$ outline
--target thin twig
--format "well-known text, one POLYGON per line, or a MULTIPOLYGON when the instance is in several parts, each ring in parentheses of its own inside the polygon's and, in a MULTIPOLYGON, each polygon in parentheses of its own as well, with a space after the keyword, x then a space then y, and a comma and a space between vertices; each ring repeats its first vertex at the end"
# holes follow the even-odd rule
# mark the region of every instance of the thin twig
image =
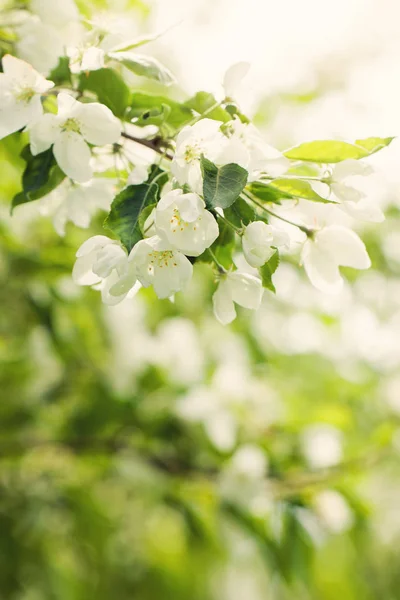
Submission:
POLYGON ((134 136, 125 132, 122 132, 122 137, 151 149, 156 152, 162 155, 171 161, 173 157, 165 152, 166 148, 165 143, 161 137, 157 137, 150 140, 134 136))

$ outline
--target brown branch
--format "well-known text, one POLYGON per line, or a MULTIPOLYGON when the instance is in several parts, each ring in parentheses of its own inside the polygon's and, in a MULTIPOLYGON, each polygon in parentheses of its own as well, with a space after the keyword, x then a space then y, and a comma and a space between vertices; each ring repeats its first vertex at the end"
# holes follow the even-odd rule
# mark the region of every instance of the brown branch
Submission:
POLYGON ((169 160, 172 160, 172 156, 166 152, 170 147, 163 139, 162 137, 156 137, 152 139, 146 139, 137 137, 122 131, 122 137, 151 149, 156 152, 160 154, 169 160))

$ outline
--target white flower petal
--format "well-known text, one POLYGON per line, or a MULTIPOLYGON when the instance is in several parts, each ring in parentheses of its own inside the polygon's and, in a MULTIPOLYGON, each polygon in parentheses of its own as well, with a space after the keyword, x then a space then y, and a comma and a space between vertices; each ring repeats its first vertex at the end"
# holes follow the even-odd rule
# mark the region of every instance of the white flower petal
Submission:
POLYGON ((77 182, 85 182, 91 179, 93 173, 90 164, 91 153, 89 148, 82 136, 75 132, 71 131, 66 131, 61 133, 54 143, 53 152, 58 164, 63 171, 67 175, 77 182))
POLYGON ((81 245, 76 254, 77 257, 81 257, 91 253, 93 250, 102 248, 107 245, 115 242, 115 241, 106 236, 102 235, 93 236, 87 240, 81 245))
POLYGON ((87 142, 96 145, 102 145, 115 143, 119 140, 121 133, 121 125, 119 121, 113 114, 109 108, 99 103, 81 104, 79 115, 79 120, 81 133, 87 142))
POLYGON ((374 173, 374 169, 367 163, 358 160, 352 159, 348 159, 336 164, 333 170, 332 175, 332 180, 339 182, 349 177, 356 176, 366 176, 370 175, 374 173))
POLYGON ((232 322, 236 317, 236 312, 232 298, 230 289, 225 280, 222 280, 219 284, 217 289, 213 296, 213 308, 214 314, 216 318, 222 325, 226 325, 232 322))
POLYGON ((261 302, 264 290, 260 279, 252 275, 236 271, 227 275, 233 301, 245 308, 256 310, 260 307, 261 302))
POLYGON ((307 274, 312 284, 321 291, 327 293, 338 293, 343 285, 343 281, 339 271, 338 266, 334 261, 329 253, 325 252, 320 248, 311 240, 307 240, 303 247, 301 259, 307 274))
POLYGON ((93 285, 100 282, 101 278, 93 273, 92 269, 93 257, 91 253, 88 253, 83 256, 79 257, 75 262, 72 273, 72 277, 74 282, 80 285, 93 285))
POLYGON ((36 155, 45 151, 54 143, 59 136, 60 132, 59 125, 59 120, 57 116, 53 114, 47 113, 36 122, 28 126, 28 129, 30 137, 30 146, 32 154, 36 155))
POLYGON ((226 97, 234 97, 237 92, 240 88, 242 81, 248 73, 250 68, 250 63, 242 61, 232 65, 233 66, 229 67, 224 76, 223 85, 226 97))
POLYGON ((367 269, 372 265, 366 249, 365 245, 355 232, 347 228, 339 226, 330 226, 323 229, 316 234, 317 246, 330 253, 338 265, 352 267, 358 269, 367 269))

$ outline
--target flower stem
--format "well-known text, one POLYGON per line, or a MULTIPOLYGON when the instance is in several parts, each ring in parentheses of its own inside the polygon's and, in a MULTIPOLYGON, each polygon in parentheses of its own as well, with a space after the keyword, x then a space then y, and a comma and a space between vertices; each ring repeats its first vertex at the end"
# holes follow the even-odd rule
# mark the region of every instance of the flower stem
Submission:
POLYGON ((215 216, 223 221, 230 227, 240 236, 244 235, 243 234, 243 229, 237 227, 222 215, 216 212, 212 211, 214 215, 215 216))
POLYGON ((211 248, 208 248, 208 251, 210 254, 217 267, 220 274, 226 274, 227 272, 227 271, 218 260, 215 255, 211 248))
POLYGON ((282 216, 273 212, 262 204, 248 192, 244 191, 244 195, 257 206, 263 210, 270 215, 286 223, 296 227, 305 233, 308 237, 312 237, 314 234, 314 230, 289 220, 282 216))

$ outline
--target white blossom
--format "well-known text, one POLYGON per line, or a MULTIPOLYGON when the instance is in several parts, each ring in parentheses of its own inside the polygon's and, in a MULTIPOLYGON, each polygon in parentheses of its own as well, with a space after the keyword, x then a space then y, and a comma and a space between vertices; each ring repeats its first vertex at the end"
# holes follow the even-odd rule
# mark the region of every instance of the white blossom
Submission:
POLYGON ((67 54, 70 58, 69 65, 71 72, 76 74, 76 73, 99 70, 105 66, 105 51, 93 45, 84 45, 86 46, 70 47, 67 50, 67 54))
POLYGON ((369 176, 374 173, 374 169, 367 163, 353 159, 348 159, 337 164, 333 169, 332 174, 327 180, 333 195, 340 203, 339 208, 355 219, 381 223, 385 219, 384 214, 379 205, 362 190, 360 186, 360 178, 369 176))
POLYGON ((165 237, 172 246, 187 255, 192 256, 198 256, 215 241, 219 233, 217 222, 214 217, 205 207, 204 201, 195 193, 183 193, 181 189, 175 189, 162 196, 157 206, 155 214, 155 224, 160 237, 165 237))
POLYGON ((91 153, 87 142, 96 145, 103 145, 117 142, 121 133, 121 124, 107 107, 99 103, 92 103, 84 104, 77 101, 71 96, 61 92, 58 96, 58 115, 48 113, 42 116, 34 125, 29 127, 31 150, 34 155, 45 151, 53 144, 53 153, 61 169, 70 177, 78 182, 85 182, 91 179, 93 173, 90 163, 91 153))
POLYGON ((223 80, 223 86, 226 98, 233 98, 236 94, 240 88, 243 80, 249 72, 250 67, 250 63, 243 61, 234 64, 226 70, 223 80))
POLYGON ((105 178, 95 178, 88 182, 80 185, 73 184, 69 181, 65 181, 48 195, 37 201, 40 213, 45 216, 51 216, 55 230, 60 236, 64 236, 66 224, 70 221, 78 227, 84 228, 88 228, 94 214, 100 210, 109 211, 115 192, 115 188, 113 180, 105 178))
POLYGON ((227 137, 227 143, 221 146, 221 151, 217 156, 215 162, 220 165, 232 163, 238 164, 249 172, 248 181, 253 181, 259 178, 262 173, 266 173, 276 178, 286 172, 290 165, 290 161, 284 157, 282 153, 266 143, 260 133, 254 125, 250 123, 242 123, 239 119, 235 119, 224 125, 223 129, 227 137))
POLYGON ((312 284, 323 292, 332 293, 338 292, 341 288, 343 282, 338 266, 346 266, 358 269, 366 269, 370 267, 371 263, 364 244, 355 232, 345 227, 332 225, 317 231, 312 238, 308 238, 303 247, 301 258, 307 274, 312 284))
POLYGON ((186 256, 174 249, 164 240, 157 236, 152 237, 141 240, 134 246, 129 256, 129 261, 134 266, 137 278, 144 287, 152 285, 156 293, 159 298, 167 298, 175 293, 184 289, 191 279, 193 269, 192 265, 186 256))
POLYGON ((263 294, 263 289, 260 279, 250 274, 235 271, 223 275, 216 291, 213 296, 214 315, 222 325, 228 324, 234 320, 236 316, 236 312, 234 302, 245 308, 256 310, 260 307, 263 294))
POLYGON ((242 244, 243 252, 247 262, 253 267, 258 268, 265 264, 272 256, 277 248, 289 245, 289 236, 286 232, 279 229, 262 221, 255 221, 246 226, 242 239, 242 244))
POLYGON ((101 291, 103 303, 112 305, 117 304, 123 300, 134 286, 136 282, 135 271, 129 262, 127 253, 118 242, 102 235, 97 235, 86 240, 77 251, 77 259, 74 266, 72 275, 75 282, 80 285, 90 285, 101 291))
POLYGON ((41 100, 41 94, 46 92, 54 86, 53 82, 47 80, 41 75, 29 64, 21 60, 10 55, 5 55, 2 59, 3 73, 0 73, 0 139, 1 139, 33 122, 37 121, 42 116, 43 112, 41 100))
POLYGON ((171 164, 171 170, 180 184, 187 184, 197 193, 202 193, 202 177, 200 165, 201 154, 210 160, 214 162, 227 140, 220 130, 222 122, 204 118, 193 125, 184 127, 178 135, 176 141, 176 149, 174 158, 171 164))

